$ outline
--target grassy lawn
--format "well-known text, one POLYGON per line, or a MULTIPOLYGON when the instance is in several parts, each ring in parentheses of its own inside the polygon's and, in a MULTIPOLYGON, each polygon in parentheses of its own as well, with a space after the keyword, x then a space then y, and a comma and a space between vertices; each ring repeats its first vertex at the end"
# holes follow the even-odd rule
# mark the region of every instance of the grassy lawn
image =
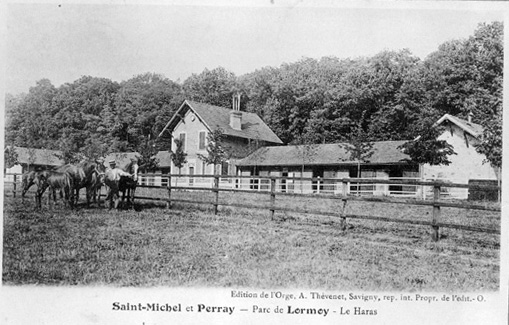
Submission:
MULTIPOLYGON (((140 204, 138 211, 109 211, 96 207, 69 211, 60 206, 35 211, 32 199, 24 200, 6 197, 4 207, 3 283, 9 285, 29 284, 54 285, 171 286, 350 289, 375 290, 464 291, 497 290, 499 283, 499 256, 500 236, 448 229, 442 230, 442 238, 437 244, 430 240, 428 227, 397 224, 366 220, 349 220, 349 228, 345 231, 339 230, 339 219, 332 217, 317 217, 278 212, 273 220, 266 210, 250 210, 223 208, 218 216, 213 215, 209 205, 195 206, 176 204, 172 211, 147 203, 140 204)), ((401 205, 378 207, 358 202, 347 209, 360 209, 364 214, 373 212, 382 216, 419 217, 427 207, 410 207, 403 213, 401 205)), ((496 227, 500 222, 500 215, 473 215, 473 211, 459 212, 444 212, 449 219, 483 219, 483 223, 496 227)), ((338 204, 336 200, 299 203, 308 206, 314 204, 325 209, 338 204)), ((223 195, 220 200, 233 200, 232 195, 223 195)), ((189 197, 190 193, 182 192, 174 194, 189 197)), ((254 201, 267 199, 250 197, 254 201)))

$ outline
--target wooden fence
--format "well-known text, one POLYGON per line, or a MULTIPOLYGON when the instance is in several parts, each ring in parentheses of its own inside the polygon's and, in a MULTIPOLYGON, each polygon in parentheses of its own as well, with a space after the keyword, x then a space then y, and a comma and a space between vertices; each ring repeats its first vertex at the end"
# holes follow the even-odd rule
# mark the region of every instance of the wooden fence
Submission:
MULTIPOLYGON (((346 231, 346 218, 357 219, 369 219, 378 221, 430 226, 432 240, 439 241, 439 231, 440 227, 495 234, 500 234, 500 230, 473 226, 441 222, 441 207, 501 212, 500 206, 489 206, 472 203, 466 201, 456 202, 441 200, 445 188, 459 188, 478 191, 487 190, 499 190, 500 186, 474 185, 439 182, 427 182, 416 180, 395 180, 346 178, 340 179, 273 177, 247 176, 229 176, 165 174, 142 174, 139 178, 158 178, 160 185, 150 185, 142 184, 137 186, 143 188, 150 188, 167 189, 167 198, 145 197, 136 196, 136 199, 165 201, 167 208, 171 209, 173 202, 177 202, 197 204, 212 204, 215 215, 220 205, 252 209, 267 209, 272 218, 276 211, 283 211, 308 214, 340 217, 340 227, 346 231), (412 205, 428 206, 432 207, 431 219, 427 221, 421 220, 402 219, 354 214, 345 214, 347 201, 360 201, 412 205), (418 186, 431 189, 432 195, 432 200, 406 199, 400 199, 383 196, 373 196, 353 195, 349 194, 352 184, 358 188, 364 185, 381 185, 418 186), (278 196, 329 198, 341 200, 343 204, 341 211, 320 211, 311 209, 276 207, 276 201, 278 196), (219 203, 219 192, 250 193, 267 194, 271 200, 269 205, 260 205, 237 202, 233 203, 219 203), (213 202, 188 199, 174 198, 171 193, 176 190, 183 191, 209 191, 215 194, 213 202), (308 182, 318 188, 314 193, 289 193, 284 186, 290 180, 308 182), (332 183, 341 183, 342 193, 325 194, 319 192, 320 184, 332 183), (172 180, 184 179, 187 186, 178 186, 172 185, 172 180), (208 179, 208 182, 194 182, 195 179, 208 179), (202 186, 206 183, 210 186, 202 186)), ((12 195, 16 197, 21 176, 12 174, 12 195)))

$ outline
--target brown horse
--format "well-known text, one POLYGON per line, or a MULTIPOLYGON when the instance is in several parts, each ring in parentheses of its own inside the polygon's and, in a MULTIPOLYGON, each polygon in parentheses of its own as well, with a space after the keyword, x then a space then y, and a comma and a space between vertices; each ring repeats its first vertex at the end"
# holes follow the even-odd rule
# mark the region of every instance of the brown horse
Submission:
POLYGON ((42 195, 49 186, 50 192, 48 198, 48 205, 51 198, 51 194, 53 194, 53 200, 56 205, 56 191, 57 189, 63 192, 65 200, 69 205, 71 209, 74 207, 73 188, 72 178, 70 174, 65 172, 47 171, 40 171, 42 172, 37 172, 34 181, 38 188, 36 194, 36 203, 39 208, 41 208, 42 195))
POLYGON ((93 202, 100 206, 100 201, 101 189, 104 184, 105 173, 94 172, 92 176, 92 180, 90 184, 87 188, 87 193, 90 192, 89 196, 90 196, 93 202))
POLYGON ((72 165, 68 164, 62 166, 57 169, 58 172, 65 172, 69 174, 72 179, 73 187, 76 203, 77 204, 79 197, 79 190, 82 188, 86 188, 86 197, 87 207, 89 206, 91 197, 92 197, 94 188, 97 187, 96 181, 99 174, 104 171, 105 168, 102 162, 98 161, 94 162, 90 161, 84 161, 76 165, 72 165))

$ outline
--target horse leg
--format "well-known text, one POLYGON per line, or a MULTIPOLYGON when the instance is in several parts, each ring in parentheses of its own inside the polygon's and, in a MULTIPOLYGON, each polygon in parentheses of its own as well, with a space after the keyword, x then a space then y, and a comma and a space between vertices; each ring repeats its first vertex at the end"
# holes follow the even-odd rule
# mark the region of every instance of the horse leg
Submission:
POLYGON ((121 197, 122 206, 124 206, 124 203, 126 195, 126 190, 124 190, 126 189, 122 190, 122 199, 121 197))
POLYGON ((118 209, 119 204, 120 200, 120 196, 117 190, 114 195, 115 197, 115 204, 114 208, 117 209, 118 209))
POLYGON ((108 187, 107 192, 107 194, 105 200, 105 205, 107 201, 108 203, 108 209, 112 210, 111 209, 113 204, 112 195, 112 191, 111 187, 108 187))
POLYGON ((47 205, 48 203, 48 209, 51 205, 51 199, 52 189, 51 187, 48 191, 48 201, 47 205))
POLYGON ((96 189, 95 194, 94 200, 97 199, 97 206, 100 207, 101 207, 101 196, 102 186, 100 186, 96 189))
POLYGON ((135 210, 135 188, 131 188, 133 189, 130 189, 131 201, 132 209, 135 210))
MULTIPOLYGON (((55 206, 57 205, 56 190, 55 188, 52 188, 53 197, 54 205, 55 206)), ((60 196, 62 200, 63 199, 63 195, 62 190, 58 191, 60 192, 60 196)))
POLYGON ((90 206, 90 204, 94 195, 94 190, 95 192, 94 186, 89 186, 86 188, 87 202, 87 208, 91 207, 90 206))
POLYGON ((39 185, 37 190, 35 198, 36 198, 36 204, 39 209, 43 208, 42 207, 42 197, 47 186, 43 185, 39 185))
POLYGON ((76 207, 78 205, 79 197, 79 190, 81 190, 77 187, 75 190, 75 203, 76 207))

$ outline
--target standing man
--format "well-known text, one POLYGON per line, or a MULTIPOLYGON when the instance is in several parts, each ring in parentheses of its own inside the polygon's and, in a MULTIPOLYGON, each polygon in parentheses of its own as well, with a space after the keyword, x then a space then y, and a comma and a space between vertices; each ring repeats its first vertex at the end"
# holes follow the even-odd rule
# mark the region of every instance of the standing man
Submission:
POLYGON ((109 163, 109 167, 106 171, 104 180, 105 184, 108 188, 108 192, 107 194, 106 201, 109 201, 109 209, 111 209, 113 205, 113 201, 115 201, 114 204, 115 209, 118 208, 119 200, 120 200, 119 193, 119 183, 121 176, 133 177, 132 175, 115 166, 117 165, 115 160, 111 160, 109 163))

